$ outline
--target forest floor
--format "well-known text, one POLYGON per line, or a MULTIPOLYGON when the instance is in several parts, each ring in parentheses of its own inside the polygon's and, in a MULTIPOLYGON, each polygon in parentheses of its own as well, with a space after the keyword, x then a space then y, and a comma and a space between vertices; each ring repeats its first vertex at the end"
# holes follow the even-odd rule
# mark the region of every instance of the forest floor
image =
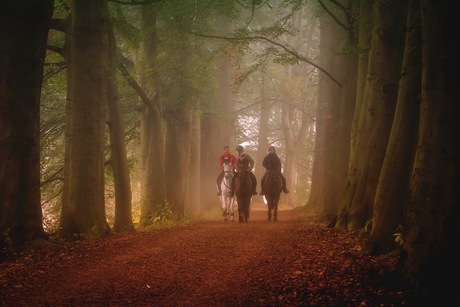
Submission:
POLYGON ((395 253, 376 257, 365 255, 360 252, 364 238, 356 234, 326 228, 314 221, 314 216, 307 213, 305 207, 288 210, 279 209, 279 222, 268 222, 266 205, 252 204, 250 221, 246 224, 236 222, 225 222, 221 217, 209 218, 183 226, 106 237, 31 253, 0 258, 0 306, 424 306, 417 292, 404 285, 394 274, 397 259, 395 253))

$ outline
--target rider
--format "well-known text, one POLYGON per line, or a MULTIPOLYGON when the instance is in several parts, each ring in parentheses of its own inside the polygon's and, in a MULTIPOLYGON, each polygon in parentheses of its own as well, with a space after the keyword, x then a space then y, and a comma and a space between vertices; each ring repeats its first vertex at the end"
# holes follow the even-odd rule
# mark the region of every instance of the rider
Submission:
POLYGON ((221 183, 223 179, 224 175, 224 164, 230 164, 232 167, 232 169, 235 169, 237 160, 236 156, 230 152, 230 148, 227 144, 223 149, 224 151, 220 157, 219 158, 219 162, 221 170, 221 172, 218 176, 216 180, 217 189, 218 191, 216 195, 221 196, 222 191, 221 190, 221 183))
POLYGON ((266 177, 268 173, 268 172, 272 171, 280 175, 282 179, 283 188, 283 192, 287 194, 289 191, 286 187, 286 180, 284 176, 281 171, 281 161, 277 154, 276 155, 276 150, 274 146, 269 146, 268 149, 268 153, 265 157, 262 164, 266 169, 266 171, 263 176, 261 180, 261 190, 260 195, 265 195, 265 193, 264 186, 266 177))
MULTIPOLYGON (((257 185, 257 180, 255 176, 252 172, 255 163, 252 157, 248 154, 244 152, 244 148, 241 144, 235 147, 238 153, 239 153, 238 158, 238 162, 240 162, 244 165, 248 165, 246 171, 249 175, 253 184, 253 195, 257 195, 256 187, 257 185)), ((236 178, 238 176, 234 176, 232 179, 230 195, 232 198, 234 195, 234 189, 236 178)))

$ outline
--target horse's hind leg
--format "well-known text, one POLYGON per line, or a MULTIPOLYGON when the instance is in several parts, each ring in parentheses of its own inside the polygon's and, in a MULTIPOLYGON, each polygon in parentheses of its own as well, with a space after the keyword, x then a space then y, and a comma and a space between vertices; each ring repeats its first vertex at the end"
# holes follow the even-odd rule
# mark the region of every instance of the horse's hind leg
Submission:
POLYGON ((275 205, 274 208, 273 221, 276 222, 278 221, 277 215, 278 211, 278 205, 275 205))
POLYGON ((272 209, 270 205, 266 207, 268 207, 268 221, 270 222, 272 218, 272 209))

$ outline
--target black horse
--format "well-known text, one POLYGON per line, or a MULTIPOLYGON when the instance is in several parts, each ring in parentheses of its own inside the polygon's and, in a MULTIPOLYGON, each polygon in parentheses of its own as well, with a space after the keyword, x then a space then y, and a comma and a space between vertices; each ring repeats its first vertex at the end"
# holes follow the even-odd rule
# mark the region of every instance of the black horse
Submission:
POLYGON ((238 207, 239 221, 241 223, 247 223, 249 218, 250 212, 250 206, 252 195, 253 187, 251 178, 247 171, 242 168, 240 168, 236 174, 237 177, 235 183, 235 194, 237 202, 238 207))
POLYGON ((280 195, 282 191, 282 185, 281 174, 273 172, 268 172, 264 182, 265 190, 265 198, 267 203, 268 209, 268 221, 271 221, 273 215, 273 221, 278 221, 278 215, 277 217, 278 209, 278 204, 280 199, 280 195))

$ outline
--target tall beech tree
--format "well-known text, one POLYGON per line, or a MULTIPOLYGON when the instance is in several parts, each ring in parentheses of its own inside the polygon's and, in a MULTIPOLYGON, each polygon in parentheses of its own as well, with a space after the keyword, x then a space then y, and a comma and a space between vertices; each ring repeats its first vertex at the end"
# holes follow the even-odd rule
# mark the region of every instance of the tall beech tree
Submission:
POLYGON ((154 215, 166 198, 165 186, 164 145, 164 123, 162 111, 163 107, 162 82, 160 76, 158 63, 159 43, 157 20, 158 16, 159 5, 153 4, 142 8, 141 15, 140 31, 141 35, 141 42, 139 50, 140 58, 137 64, 139 68, 140 83, 147 94, 146 99, 143 99, 141 105, 141 143, 140 161, 141 175, 141 207, 140 226, 146 226, 152 223, 154 215))
MULTIPOLYGON (((314 176, 312 186, 312 194, 309 203, 319 208, 320 216, 321 220, 331 220, 336 216, 339 207, 338 203, 330 200, 329 193, 332 198, 339 188, 340 179, 336 177, 336 170, 341 168, 335 163, 346 163, 346 159, 341 161, 336 160, 335 156, 337 152, 339 143, 337 138, 340 118, 340 103, 343 92, 343 85, 334 82, 324 74, 320 74, 320 82, 318 92, 318 102, 316 120, 316 131, 314 172, 314 176)), ((334 10, 330 13, 323 13, 319 18, 321 25, 319 62, 324 69, 333 73, 340 82, 344 77, 344 73, 351 73, 341 69, 347 67, 344 57, 336 55, 348 44, 347 32, 335 21, 333 13, 341 15, 339 10, 334 10)))
POLYGON ((456 42, 454 38, 457 32, 458 15, 449 1, 421 0, 422 61, 420 128, 416 152, 409 189, 410 191, 406 207, 402 232, 403 270, 407 279, 421 288, 423 293, 428 294, 427 303, 447 306, 459 303, 456 284, 451 282, 460 274, 459 249, 460 225, 459 227, 460 209, 459 205, 460 197, 460 120, 460 92, 458 84, 458 73, 460 69, 460 62, 456 49, 456 42))
POLYGON ((130 176, 129 172, 125 142, 125 125, 122 112, 120 106, 120 101, 118 92, 117 77, 116 71, 118 62, 117 57, 115 36, 111 25, 109 27, 108 69, 107 96, 108 122, 110 138, 110 157, 108 162, 112 169, 114 181, 115 199, 115 212, 113 230, 117 232, 130 232, 134 231, 134 227, 132 217, 132 197, 130 176))
POLYGON ((379 179, 373 206, 372 228, 365 249, 372 253, 383 253, 391 251, 397 247, 394 236, 402 222, 404 208, 403 204, 407 193, 415 152, 419 122, 420 97, 421 85, 420 81, 421 75, 421 44, 419 0, 411 0, 408 12, 406 38, 397 103, 389 140, 379 179))
POLYGON ((0 250, 22 248, 29 242, 36 242, 42 238, 46 238, 42 223, 42 214, 40 202, 40 161, 39 146, 40 120, 39 111, 47 37, 53 11, 53 1, 47 0, 30 1, 0 1, 0 196, 0 250))
POLYGON ((395 3, 385 3, 375 2, 374 11, 373 32, 367 70, 367 79, 363 99, 364 104, 353 120, 358 122, 357 127, 358 131, 356 143, 350 156, 350 164, 346 189, 344 195, 341 199, 342 208, 337 221, 336 228, 352 230, 363 228, 372 215, 374 197, 392 125, 398 93, 398 87, 404 44, 407 9, 407 3, 403 1, 395 3))
POLYGON ((69 87, 68 93, 69 109, 66 132, 67 146, 66 160, 68 173, 64 185, 64 189, 68 194, 64 194, 61 221, 61 235, 70 238, 76 235, 97 236, 110 233, 111 229, 106 220, 104 194, 104 159, 108 68, 108 9, 106 0, 81 0, 72 2, 72 8, 68 67, 69 87))

